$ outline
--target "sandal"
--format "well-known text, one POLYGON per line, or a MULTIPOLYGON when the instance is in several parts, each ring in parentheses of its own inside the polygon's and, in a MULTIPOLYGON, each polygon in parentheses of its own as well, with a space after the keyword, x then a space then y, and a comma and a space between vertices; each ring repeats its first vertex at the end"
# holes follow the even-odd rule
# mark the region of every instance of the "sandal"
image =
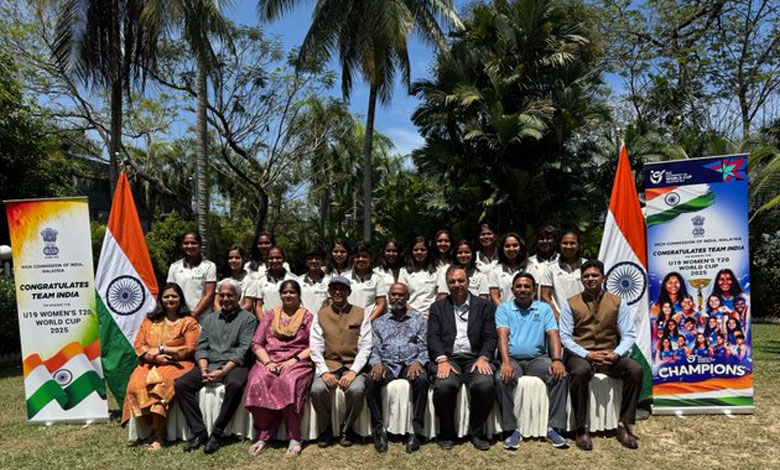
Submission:
POLYGON ((300 441, 294 440, 290 440, 286 453, 286 456, 291 457, 297 457, 301 455, 302 449, 302 445, 300 441))
POLYGON ((148 445, 147 449, 151 451, 155 451, 160 450, 163 448, 162 443, 158 440, 154 440, 148 445))
POLYGON ((258 456, 259 455, 265 450, 267 446, 267 442, 262 440, 257 440, 249 449, 249 451, 250 455, 254 456, 258 456))

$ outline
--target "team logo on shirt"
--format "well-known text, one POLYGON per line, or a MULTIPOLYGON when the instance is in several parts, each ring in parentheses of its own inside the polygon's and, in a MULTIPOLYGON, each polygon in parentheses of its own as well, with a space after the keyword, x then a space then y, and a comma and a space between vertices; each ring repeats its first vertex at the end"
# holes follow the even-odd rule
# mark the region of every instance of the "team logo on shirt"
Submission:
POLYGON ((116 278, 110 282, 106 291, 106 306, 115 314, 125 316, 135 314, 144 305, 146 293, 143 285, 140 280, 132 276, 127 275, 123 275, 116 278))
POLYGON ((603 288, 607 291, 624 299, 628 305, 632 305, 641 299, 647 287, 647 276, 645 270, 639 265, 633 262, 627 261, 616 263, 607 273, 603 288))

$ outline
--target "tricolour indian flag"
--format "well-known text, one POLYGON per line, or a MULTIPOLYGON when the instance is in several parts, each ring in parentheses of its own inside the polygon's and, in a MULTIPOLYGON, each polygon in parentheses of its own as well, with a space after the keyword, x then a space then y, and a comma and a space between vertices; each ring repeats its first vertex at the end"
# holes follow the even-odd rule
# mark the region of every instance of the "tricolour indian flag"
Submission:
POLYGON ((61 417, 62 410, 73 410, 94 394, 102 400, 106 397, 105 387, 101 373, 99 340, 95 340, 85 348, 77 340, 66 345, 52 357, 44 360, 36 352, 24 358, 23 365, 28 419, 34 418, 39 421, 61 417))
POLYGON ((605 286, 608 291, 623 298, 627 304, 633 318, 637 333, 637 340, 630 356, 640 364, 644 373, 640 401, 652 397, 651 342, 651 335, 648 311, 648 289, 645 221, 641 209, 625 145, 622 145, 610 200, 609 210, 606 220, 598 258, 604 263, 606 276, 605 286))
POLYGON ((122 406, 129 377, 138 362, 133 346, 137 330, 145 315, 154 308, 158 288, 144 236, 126 175, 122 172, 115 191, 96 274, 97 301, 103 368, 108 385, 118 403, 122 406))
POLYGON ((646 189, 645 193, 646 201, 647 227, 664 223, 669 221, 684 213, 696 212, 712 205, 715 201, 715 194, 708 184, 693 184, 693 185, 646 189))

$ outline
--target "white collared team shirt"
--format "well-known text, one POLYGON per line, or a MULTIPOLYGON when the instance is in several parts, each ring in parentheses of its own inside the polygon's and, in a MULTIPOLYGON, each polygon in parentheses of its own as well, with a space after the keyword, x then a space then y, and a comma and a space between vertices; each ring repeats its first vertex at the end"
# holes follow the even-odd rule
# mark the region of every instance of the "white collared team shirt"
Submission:
MULTIPOLYGON (((512 271, 502 264, 498 264, 491 274, 492 276, 491 287, 498 287, 500 294, 501 302, 514 300, 514 294, 512 290, 512 281, 519 270, 512 271)), ((534 278, 537 287, 535 299, 540 299, 541 287, 541 282, 546 268, 542 265, 534 265, 529 262, 526 268, 526 272, 530 273, 534 278)))
POLYGON ((282 283, 287 280, 298 280, 296 276, 287 269, 284 276, 280 279, 274 279, 267 273, 259 279, 253 279, 247 290, 246 297, 262 300, 263 304, 263 308, 266 312, 276 306, 282 305, 279 289, 282 283))
POLYGON ((406 284, 410 292, 409 304, 412 308, 421 314, 427 320, 431 306, 436 299, 437 289, 437 281, 436 272, 432 273, 426 270, 419 270, 410 272, 404 267, 400 270, 399 277, 399 282, 406 284))
POLYGON ((387 283, 387 278, 382 274, 370 269, 365 279, 361 280, 354 271, 349 271, 344 273, 344 277, 350 280, 350 284, 351 292, 348 298, 348 302, 353 305, 363 308, 370 315, 375 307, 377 298, 386 297, 389 286, 387 283))
POLYGON ((172 282, 176 283, 181 287, 185 297, 185 302, 190 312, 194 311, 195 308, 203 296, 204 289, 207 282, 216 282, 217 278, 217 272, 216 265, 212 262, 204 258, 197 266, 190 265, 183 258, 174 262, 169 268, 167 282, 172 282))
POLYGON ((301 302, 303 307, 315 315, 323 306, 329 295, 328 288, 331 276, 325 274, 319 282, 312 282, 307 276, 307 274, 301 274, 297 279, 301 288, 301 302))

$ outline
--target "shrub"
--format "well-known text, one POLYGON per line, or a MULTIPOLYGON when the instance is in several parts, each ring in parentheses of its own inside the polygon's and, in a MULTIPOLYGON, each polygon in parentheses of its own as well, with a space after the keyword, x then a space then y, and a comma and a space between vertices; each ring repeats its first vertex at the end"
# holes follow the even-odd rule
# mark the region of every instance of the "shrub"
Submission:
POLYGON ((20 342, 20 335, 18 321, 18 314, 15 296, 15 288, 13 279, 0 274, 0 354, 18 353, 21 349, 20 342))
POLYGON ((755 237, 752 257, 751 288, 752 293, 751 306, 753 315, 764 317, 780 317, 780 290, 776 287, 780 286, 780 230, 772 233, 764 233, 759 237, 755 237))
POLYGON ((177 214, 173 213, 164 219, 153 224, 151 229, 146 235, 146 240, 152 263, 159 283, 163 283, 167 277, 168 269, 172 263, 182 256, 179 242, 182 234, 187 231, 196 229, 196 222, 182 220, 177 214))

